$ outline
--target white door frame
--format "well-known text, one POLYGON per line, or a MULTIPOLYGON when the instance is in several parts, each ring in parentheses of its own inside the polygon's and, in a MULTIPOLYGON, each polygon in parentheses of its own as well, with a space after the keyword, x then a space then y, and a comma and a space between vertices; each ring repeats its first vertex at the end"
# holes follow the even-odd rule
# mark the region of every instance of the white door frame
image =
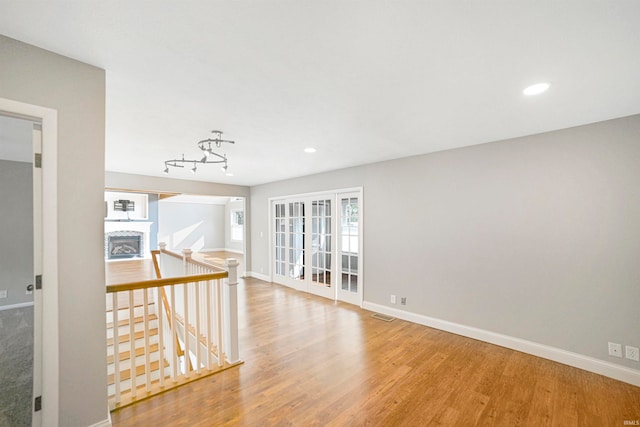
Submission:
POLYGON ((42 410, 33 414, 32 426, 57 426, 59 418, 59 400, 58 396, 59 380, 59 367, 58 292, 57 221, 57 128, 58 124, 57 110, 7 99, 0 97, 0 112, 35 119, 42 123, 42 148, 43 158, 41 174, 42 178, 42 194, 41 203, 42 209, 41 224, 34 226, 34 240, 37 233, 41 230, 41 245, 34 245, 34 251, 41 247, 42 261, 40 267, 34 263, 34 273, 39 274, 35 269, 40 268, 43 279, 43 289, 39 290, 34 289, 34 313, 41 311, 41 325, 34 324, 34 392, 41 392, 33 396, 42 396, 42 410))
MULTIPOLYGON (((358 300, 347 301, 362 308, 364 291, 363 258, 363 211, 362 207, 363 201, 363 187, 354 187, 350 188, 338 189, 274 197, 268 198, 268 239, 269 251, 268 278, 270 282, 274 282, 275 277, 274 266, 274 222, 275 218, 274 213, 274 204, 279 202, 285 204, 285 209, 287 209, 288 203, 294 199, 308 202, 312 199, 326 197, 331 199, 334 206, 332 209, 332 248, 337 248, 338 230, 338 221, 340 217, 338 213, 339 205, 338 207, 339 195, 349 193, 357 194, 361 205, 359 216, 360 221, 359 226, 360 231, 359 236, 359 247, 360 251, 359 262, 359 295, 358 300)), ((332 280, 333 294, 330 298, 335 300, 339 297, 337 296, 338 278, 342 276, 337 269, 338 263, 336 258, 338 253, 332 251, 335 260, 333 263, 332 280)), ((284 283, 284 285, 300 290, 327 297, 329 296, 325 294, 314 292, 310 292, 306 284, 301 283, 297 286, 289 283, 284 283)), ((310 230, 310 226, 304 231, 310 230)), ((310 247, 304 249, 310 251, 310 247)), ((305 232, 305 240, 307 237, 305 232)))

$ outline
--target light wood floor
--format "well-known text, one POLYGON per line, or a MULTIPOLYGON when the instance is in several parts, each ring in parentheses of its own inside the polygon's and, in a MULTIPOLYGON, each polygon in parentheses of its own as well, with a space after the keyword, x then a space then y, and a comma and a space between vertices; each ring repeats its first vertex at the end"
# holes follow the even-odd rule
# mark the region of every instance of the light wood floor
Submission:
POLYGON ((371 425, 376 426, 484 425, 489 426, 623 426, 625 420, 640 420, 640 388, 543 359, 400 320, 389 323, 370 317, 371 313, 347 304, 338 303, 254 279, 245 279, 239 285, 241 348, 243 365, 112 413, 113 426, 216 426, 220 425, 281 426, 371 425))
POLYGON ((236 253, 224 251, 210 251, 208 252, 198 252, 193 254, 193 258, 200 260, 210 263, 221 268, 225 268, 227 258, 233 258, 237 260, 239 264, 237 269, 238 277, 242 276, 244 272, 244 255, 236 253))

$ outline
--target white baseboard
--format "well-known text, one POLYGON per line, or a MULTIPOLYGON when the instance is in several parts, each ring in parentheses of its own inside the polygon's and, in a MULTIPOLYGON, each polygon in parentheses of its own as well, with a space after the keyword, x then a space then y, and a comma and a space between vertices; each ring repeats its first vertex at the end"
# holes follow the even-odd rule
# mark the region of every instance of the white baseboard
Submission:
POLYGON ((258 279, 269 282, 271 281, 269 276, 267 275, 249 271, 249 272, 244 273, 246 274, 246 277, 250 277, 258 279))
POLYGON ((588 371, 631 384, 640 387, 640 370, 633 369, 607 362, 602 360, 557 348, 493 332, 422 315, 365 301, 362 306, 364 309, 384 314, 415 323, 486 342, 547 359, 588 371))
POLYGON ((3 306, 0 306, 0 311, 14 309, 32 306, 35 304, 32 302, 24 302, 26 303, 21 303, 3 306))
POLYGON ((93 424, 90 426, 88 427, 112 427, 112 425, 110 417, 97 423, 93 424))

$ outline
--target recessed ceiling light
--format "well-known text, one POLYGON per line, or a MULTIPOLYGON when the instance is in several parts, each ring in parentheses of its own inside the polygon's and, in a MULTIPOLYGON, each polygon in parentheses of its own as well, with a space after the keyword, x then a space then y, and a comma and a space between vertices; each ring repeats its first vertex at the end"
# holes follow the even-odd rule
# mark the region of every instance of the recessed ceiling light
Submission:
POLYGON ((523 94, 528 96, 532 95, 536 95, 544 92, 550 87, 550 83, 542 82, 529 86, 523 90, 523 94))
POLYGON ((225 175, 229 177, 235 176, 234 175, 234 174, 229 172, 228 171, 225 175))
POLYGON ((315 153, 316 151, 316 149, 311 147, 307 147, 309 148, 305 148, 304 151, 306 153, 315 153))

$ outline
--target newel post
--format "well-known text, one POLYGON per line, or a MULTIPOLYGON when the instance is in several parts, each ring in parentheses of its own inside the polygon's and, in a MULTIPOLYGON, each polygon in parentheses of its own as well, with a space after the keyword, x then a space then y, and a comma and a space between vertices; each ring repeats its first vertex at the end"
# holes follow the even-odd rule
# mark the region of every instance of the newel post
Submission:
POLYGON ((224 328, 226 358, 228 363, 235 363, 240 361, 239 353, 238 312, 237 288, 238 282, 237 269, 239 264, 237 260, 233 258, 229 258, 225 261, 228 272, 228 277, 225 283, 224 289, 225 309, 224 328))
POLYGON ((184 275, 188 275, 189 273, 189 267, 188 269, 189 264, 188 261, 191 260, 192 256, 192 250, 188 248, 186 248, 182 250, 183 258, 183 269, 184 275))
POLYGON ((158 245, 160 250, 162 251, 166 250, 166 247, 168 245, 164 242, 159 242, 158 245))

